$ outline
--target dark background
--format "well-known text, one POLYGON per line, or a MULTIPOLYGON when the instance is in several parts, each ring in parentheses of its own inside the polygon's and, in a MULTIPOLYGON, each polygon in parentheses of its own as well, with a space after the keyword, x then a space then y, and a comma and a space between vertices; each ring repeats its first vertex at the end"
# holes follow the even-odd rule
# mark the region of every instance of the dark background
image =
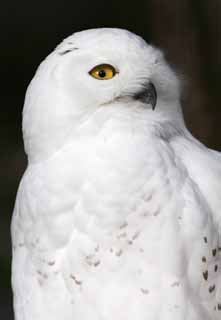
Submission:
POLYGON ((26 165, 26 158, 23 151, 21 128, 21 114, 24 98, 25 90, 41 60, 64 38, 74 32, 84 29, 99 27, 119 27, 128 29, 142 36, 149 42, 163 49, 167 58, 186 79, 186 86, 183 98, 183 107, 186 120, 188 126, 195 136, 210 147, 221 150, 221 116, 220 112, 221 90, 220 86, 221 66, 221 0, 179 1, 175 0, 111 1, 91 0, 65 1, 60 0, 48 1, 21 1, 5 1, 1 3, 0 21, 1 25, 0 50, 1 72, 1 155, 0 160, 1 176, 0 241, 0 319, 12 320, 12 310, 10 280, 10 263, 11 259, 10 238, 10 223, 17 187, 26 165))

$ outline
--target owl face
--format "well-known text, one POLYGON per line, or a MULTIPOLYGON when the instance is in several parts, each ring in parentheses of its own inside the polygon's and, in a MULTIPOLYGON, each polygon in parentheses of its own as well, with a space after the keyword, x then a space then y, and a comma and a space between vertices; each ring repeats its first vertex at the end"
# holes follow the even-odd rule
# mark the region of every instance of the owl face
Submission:
POLYGON ((139 100, 145 103, 147 108, 155 106, 157 102, 157 92, 152 77, 155 68, 161 55, 160 52, 147 45, 142 39, 125 31, 114 30, 110 31, 102 31, 93 30, 79 33, 68 39, 57 49, 57 55, 60 55, 60 63, 57 71, 60 75, 60 81, 59 85, 61 85, 66 94, 72 99, 77 99, 84 106, 88 107, 91 105, 99 107, 105 105, 121 100, 139 100), (145 100, 145 96, 150 98, 145 100))
POLYGON ((94 29, 77 33, 64 40, 46 60, 42 63, 30 85, 26 97, 23 121, 23 130, 26 150, 29 156, 37 143, 39 152, 48 140, 47 147, 49 151, 55 143, 59 145, 63 143, 69 133, 87 118, 99 110, 106 110, 110 107, 116 106, 116 113, 119 104, 123 105, 126 111, 135 107, 139 109, 157 113, 162 112, 169 112, 170 107, 176 104, 179 97, 179 85, 176 76, 165 61, 161 52, 148 44, 141 38, 127 31, 118 29, 94 29))

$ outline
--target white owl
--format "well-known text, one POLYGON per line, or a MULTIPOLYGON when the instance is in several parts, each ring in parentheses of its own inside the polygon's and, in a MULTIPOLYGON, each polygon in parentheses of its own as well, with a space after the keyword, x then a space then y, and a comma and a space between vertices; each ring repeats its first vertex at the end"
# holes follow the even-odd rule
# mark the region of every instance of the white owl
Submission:
POLYGON ((185 127, 180 104, 180 87, 178 79, 163 57, 162 53, 137 36, 125 30, 104 28, 79 32, 69 37, 49 55, 39 68, 28 89, 23 114, 23 130, 25 149, 28 156, 28 166, 20 184, 14 211, 12 225, 13 256, 12 277, 15 316, 16 320, 212 320, 221 318, 220 252, 219 244, 221 213, 221 157, 219 153, 208 149, 195 139, 185 127))

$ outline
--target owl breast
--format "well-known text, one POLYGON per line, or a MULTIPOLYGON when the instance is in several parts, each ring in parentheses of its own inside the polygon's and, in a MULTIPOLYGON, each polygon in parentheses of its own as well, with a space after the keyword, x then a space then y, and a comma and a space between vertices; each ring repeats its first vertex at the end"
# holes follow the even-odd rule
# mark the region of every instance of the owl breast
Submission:
MULTIPOLYGON (((31 267, 42 290, 42 295, 53 296, 54 290, 66 292, 68 299, 64 302, 70 310, 70 316, 82 314, 82 319, 88 320, 90 312, 96 320, 98 315, 110 319, 120 314, 120 319, 152 319, 170 316, 175 320, 186 319, 184 310, 188 310, 189 319, 200 319, 202 306, 197 302, 194 307, 189 296, 201 295, 214 305, 209 289, 213 284, 205 282, 205 267, 201 258, 206 257, 211 269, 216 260, 209 258, 212 247, 217 248, 217 237, 208 211, 200 206, 196 199, 200 197, 187 174, 186 170, 174 156, 173 150, 163 141, 143 133, 135 134, 133 130, 120 131, 106 130, 95 137, 81 137, 43 163, 29 167, 26 174, 23 190, 26 195, 22 210, 23 220, 28 223, 22 225, 23 233, 31 267), (205 246, 204 236, 210 241, 210 246, 205 246), (199 318, 194 317, 199 312, 199 318)), ((55 313, 62 313, 64 300, 59 310, 59 302, 55 313)), ((205 318, 208 312, 206 308, 203 314, 205 318)))

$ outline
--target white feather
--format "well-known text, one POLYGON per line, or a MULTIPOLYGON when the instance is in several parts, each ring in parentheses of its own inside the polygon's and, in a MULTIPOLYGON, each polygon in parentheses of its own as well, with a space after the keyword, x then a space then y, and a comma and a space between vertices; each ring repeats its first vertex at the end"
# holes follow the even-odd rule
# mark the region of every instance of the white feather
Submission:
POLYGON ((12 279, 14 295, 15 320, 113 320, 156 320, 208 320, 221 319, 219 231, 221 197, 219 184, 221 176, 220 155, 203 146, 192 137, 185 127, 179 101, 179 81, 164 59, 160 51, 148 45, 140 38, 126 31, 117 29, 97 29, 78 33, 66 39, 41 65, 28 90, 23 115, 24 141, 29 163, 20 185, 13 216, 12 229, 13 251, 12 279), (133 94, 143 88, 144 81, 150 81, 155 85, 158 97, 156 109, 132 98, 133 94), (110 63, 120 71, 113 79, 106 81, 94 80, 88 73, 96 64, 110 63))

